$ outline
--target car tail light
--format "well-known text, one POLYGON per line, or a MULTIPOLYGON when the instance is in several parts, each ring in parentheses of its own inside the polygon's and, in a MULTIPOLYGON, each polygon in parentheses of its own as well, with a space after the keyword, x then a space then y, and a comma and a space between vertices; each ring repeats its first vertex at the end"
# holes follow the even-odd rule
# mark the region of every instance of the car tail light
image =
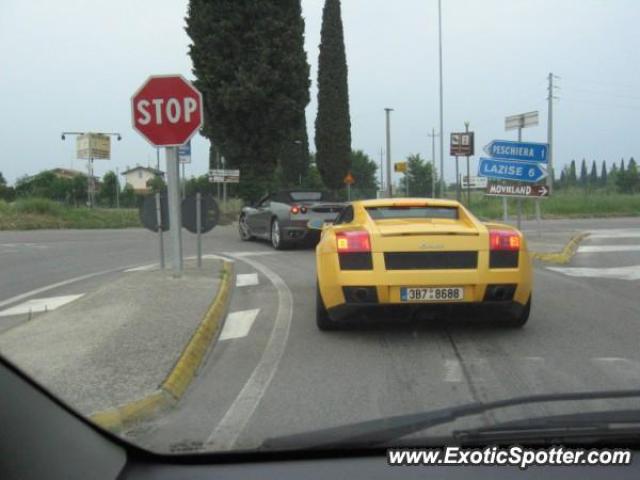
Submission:
POLYGON ((517 232, 508 230, 490 230, 490 250, 494 251, 499 250, 516 251, 520 249, 521 244, 521 240, 520 236, 517 232))
POLYGON ((368 232, 364 231, 347 231, 336 233, 337 251, 340 253, 370 252, 371 250, 370 238, 368 232))
POLYGON ((300 213, 300 207, 296 206, 292 206, 290 210, 291 214, 296 214, 300 213))

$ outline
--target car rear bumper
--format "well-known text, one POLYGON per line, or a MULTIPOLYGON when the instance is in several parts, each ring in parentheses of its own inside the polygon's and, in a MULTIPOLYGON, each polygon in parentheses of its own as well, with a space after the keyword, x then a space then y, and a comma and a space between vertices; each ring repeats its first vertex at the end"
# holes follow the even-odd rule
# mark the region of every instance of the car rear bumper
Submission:
POLYGON ((289 243, 293 243, 313 240, 318 241, 320 237, 320 232, 315 230, 309 230, 306 226, 302 227, 298 226, 282 226, 281 229, 283 237, 282 238, 289 243))
POLYGON ((511 317, 520 317, 526 306, 514 301, 505 302, 469 302, 447 303, 388 303, 384 304, 376 303, 345 303, 328 309, 329 316, 335 321, 341 321, 361 317, 367 319, 374 319, 378 317, 387 318, 409 319, 418 316, 433 316, 437 318, 444 318, 457 317, 472 320, 490 320, 496 318, 504 318, 505 314, 511 317))

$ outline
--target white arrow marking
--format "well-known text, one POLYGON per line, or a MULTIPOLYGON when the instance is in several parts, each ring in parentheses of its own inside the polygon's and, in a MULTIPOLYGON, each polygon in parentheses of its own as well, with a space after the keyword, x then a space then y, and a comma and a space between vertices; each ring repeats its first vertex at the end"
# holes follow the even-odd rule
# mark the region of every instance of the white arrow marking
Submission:
POLYGON ((83 296, 85 294, 78 294, 76 295, 67 295, 29 300, 10 308, 0 311, 0 317, 16 315, 49 311, 54 310, 83 296))
POLYGON ((591 245, 587 246, 583 246, 579 247, 577 253, 596 253, 617 252, 640 251, 640 245, 591 245))

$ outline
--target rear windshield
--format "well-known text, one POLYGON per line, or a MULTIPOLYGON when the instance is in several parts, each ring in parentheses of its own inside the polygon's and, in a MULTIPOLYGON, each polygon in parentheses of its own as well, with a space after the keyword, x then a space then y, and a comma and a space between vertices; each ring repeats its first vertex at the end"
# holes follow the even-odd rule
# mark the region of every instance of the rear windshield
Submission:
POLYGON ((406 219, 410 218, 427 219, 450 219, 455 220, 459 218, 457 207, 441 207, 419 206, 389 206, 387 207, 367 207, 366 209, 369 215, 373 220, 396 219, 406 219))
POLYGON ((317 191, 297 191, 293 192, 289 192, 289 195, 292 201, 318 201, 323 200, 325 196, 324 196, 323 192, 317 191))

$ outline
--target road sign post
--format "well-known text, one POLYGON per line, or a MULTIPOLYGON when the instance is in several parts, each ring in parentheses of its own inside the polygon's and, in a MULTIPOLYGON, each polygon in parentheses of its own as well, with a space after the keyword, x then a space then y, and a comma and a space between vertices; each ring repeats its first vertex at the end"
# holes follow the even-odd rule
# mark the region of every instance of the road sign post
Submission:
POLYGON ((183 268, 182 253, 180 193, 179 180, 180 176, 178 147, 185 144, 201 127, 203 122, 202 105, 202 97, 199 91, 180 75, 166 75, 164 76, 150 76, 134 94, 131 99, 133 127, 155 147, 166 147, 170 235, 172 240, 172 263, 174 276, 181 276, 183 268))
POLYGON ((201 232, 202 228, 201 223, 202 220, 201 215, 201 208, 202 210, 201 200, 202 200, 200 191, 196 195, 196 220, 197 242, 197 264, 198 268, 202 268, 202 255, 201 232))
POLYGON ((165 266, 165 261, 163 237, 162 213, 161 206, 161 198, 160 193, 156 193, 155 196, 156 218, 157 227, 159 242, 160 263, 160 267, 164 270, 165 266))

